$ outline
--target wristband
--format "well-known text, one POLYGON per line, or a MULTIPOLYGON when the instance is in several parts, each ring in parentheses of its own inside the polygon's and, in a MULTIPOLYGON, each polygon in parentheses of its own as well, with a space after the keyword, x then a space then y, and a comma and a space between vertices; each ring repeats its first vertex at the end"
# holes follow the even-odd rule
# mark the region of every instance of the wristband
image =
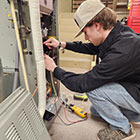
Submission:
POLYGON ((62 44, 61 43, 60 41, 59 44, 58 48, 60 49, 62 44))

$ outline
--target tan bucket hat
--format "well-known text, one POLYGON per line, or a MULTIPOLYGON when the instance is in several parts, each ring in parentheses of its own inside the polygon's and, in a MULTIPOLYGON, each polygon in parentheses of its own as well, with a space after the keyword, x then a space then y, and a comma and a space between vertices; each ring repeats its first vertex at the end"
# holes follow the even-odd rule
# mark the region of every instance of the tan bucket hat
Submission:
POLYGON ((100 0, 87 0, 83 2, 78 8, 75 14, 74 15, 74 19, 77 25, 79 26, 80 30, 75 36, 75 38, 79 36, 82 32, 82 31, 88 22, 98 14, 105 6, 100 0))

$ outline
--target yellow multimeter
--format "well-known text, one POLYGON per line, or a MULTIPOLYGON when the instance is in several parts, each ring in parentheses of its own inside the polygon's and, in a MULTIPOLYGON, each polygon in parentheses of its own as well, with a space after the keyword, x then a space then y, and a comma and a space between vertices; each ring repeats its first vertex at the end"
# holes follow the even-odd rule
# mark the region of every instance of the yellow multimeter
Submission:
POLYGON ((87 112, 83 111, 84 110, 76 106, 71 104, 70 106, 69 106, 72 111, 73 112, 74 112, 78 115, 83 118, 87 117, 87 112))
POLYGON ((75 100, 80 100, 87 101, 88 99, 87 95, 86 94, 82 94, 78 93, 73 96, 75 100))

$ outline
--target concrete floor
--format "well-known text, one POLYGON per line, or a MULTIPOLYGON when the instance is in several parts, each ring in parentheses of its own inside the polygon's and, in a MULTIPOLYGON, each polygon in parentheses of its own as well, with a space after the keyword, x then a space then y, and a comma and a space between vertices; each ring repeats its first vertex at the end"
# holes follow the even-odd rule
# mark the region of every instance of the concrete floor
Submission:
MULTIPOLYGON (((107 123, 101 120, 94 117, 89 113, 88 119, 85 121, 68 126, 62 123, 60 119, 57 116, 53 123, 51 129, 50 127, 49 133, 51 137, 52 140, 96 140, 96 136, 99 130, 104 128, 107 127, 107 123)), ((73 98, 74 92, 72 92, 67 89, 61 84, 61 94, 63 98, 68 98, 68 103, 72 103, 78 106, 79 107, 84 109, 84 111, 89 112, 90 106, 90 101, 88 100, 87 102, 77 101, 73 100, 73 98)), ((70 112, 66 110, 66 112, 68 119, 72 121, 76 121, 82 118, 80 118, 80 117, 75 114, 70 112)), ((59 114, 64 121, 68 123, 70 123, 65 119, 65 115, 64 110, 65 109, 61 108, 59 114)), ((137 134, 136 138, 133 139, 135 140, 140 140, 140 128, 135 128, 135 130, 137 134)))

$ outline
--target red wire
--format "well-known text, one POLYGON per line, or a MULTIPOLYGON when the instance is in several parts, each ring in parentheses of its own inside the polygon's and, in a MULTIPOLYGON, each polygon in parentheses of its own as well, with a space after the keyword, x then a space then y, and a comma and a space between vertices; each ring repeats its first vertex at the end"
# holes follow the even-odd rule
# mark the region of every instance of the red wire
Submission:
MULTIPOLYGON (((88 117, 87 117, 83 120, 73 121, 69 120, 67 116, 65 107, 64 106, 59 99, 59 96, 58 99, 64 110, 66 120, 71 123, 76 123, 84 121, 88 119, 88 117)), ((52 50, 52 58, 54 58, 54 47, 52 50)), ((59 87, 58 89, 58 83, 57 86, 57 94, 58 92, 59 87)))
POLYGON ((64 106, 59 99, 58 97, 58 99, 62 106, 64 110, 65 116, 65 118, 68 122, 73 123, 78 123, 84 121, 88 119, 88 117, 87 117, 83 120, 73 121, 69 120, 67 116, 65 107, 64 106))

